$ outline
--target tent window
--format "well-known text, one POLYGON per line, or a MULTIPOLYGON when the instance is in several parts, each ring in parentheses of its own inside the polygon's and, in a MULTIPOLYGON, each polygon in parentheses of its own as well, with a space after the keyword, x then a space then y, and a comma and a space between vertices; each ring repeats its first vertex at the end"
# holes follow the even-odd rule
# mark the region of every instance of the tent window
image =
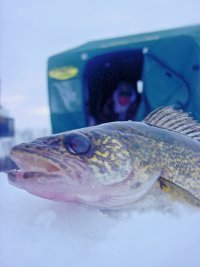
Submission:
POLYGON ((111 97, 118 84, 122 81, 126 81, 132 84, 137 89, 137 81, 141 80, 143 64, 143 55, 142 50, 126 50, 124 51, 120 51, 104 54, 96 57, 89 61, 85 68, 84 79, 84 85, 88 92, 88 113, 96 119, 97 119, 107 99, 111 97))

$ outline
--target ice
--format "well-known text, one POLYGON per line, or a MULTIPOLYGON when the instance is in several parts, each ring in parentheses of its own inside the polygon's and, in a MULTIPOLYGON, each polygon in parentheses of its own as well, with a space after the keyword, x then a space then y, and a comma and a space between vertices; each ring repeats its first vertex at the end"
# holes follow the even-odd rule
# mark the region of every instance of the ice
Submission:
POLYGON ((168 266, 185 267, 200 267, 200 232, 199 228, 200 222, 200 212, 181 205, 176 207, 176 213, 162 212, 155 210, 146 210, 142 212, 131 210, 126 210, 118 212, 103 212, 97 209, 81 205, 61 203, 43 199, 33 196, 26 192, 10 185, 5 174, 0 174, 0 218, 0 267, 56 267, 100 267, 104 266, 115 267, 121 266, 154 267, 168 266))

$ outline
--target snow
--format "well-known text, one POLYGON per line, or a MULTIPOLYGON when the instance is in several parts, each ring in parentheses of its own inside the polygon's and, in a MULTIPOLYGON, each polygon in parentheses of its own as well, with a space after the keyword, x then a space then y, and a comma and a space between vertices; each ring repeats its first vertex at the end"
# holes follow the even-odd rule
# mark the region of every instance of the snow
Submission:
POLYGON ((115 267, 121 266, 154 267, 172 266, 180 267, 200 267, 200 213, 198 209, 192 209, 182 205, 174 204, 174 211, 162 212, 155 210, 136 211, 134 210, 125 210, 118 212, 104 212, 94 208, 70 203, 60 203, 35 197, 24 191, 10 185, 7 180, 6 174, 0 173, 0 267, 56 267, 100 267, 104 266, 115 267))

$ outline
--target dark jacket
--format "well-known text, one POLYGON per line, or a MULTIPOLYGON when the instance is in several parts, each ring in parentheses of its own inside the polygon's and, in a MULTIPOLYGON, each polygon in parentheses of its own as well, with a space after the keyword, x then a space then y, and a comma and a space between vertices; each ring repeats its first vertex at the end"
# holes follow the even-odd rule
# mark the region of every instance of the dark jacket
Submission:
MULTIPOLYGON (((97 124, 102 123, 114 121, 119 121, 120 119, 120 118, 119 114, 114 111, 114 102, 113 98, 110 98, 105 104, 103 107, 103 108, 97 119, 97 124)), ((135 100, 137 101, 132 102, 127 110, 127 111, 123 120, 134 120, 139 102, 139 97, 135 100)))

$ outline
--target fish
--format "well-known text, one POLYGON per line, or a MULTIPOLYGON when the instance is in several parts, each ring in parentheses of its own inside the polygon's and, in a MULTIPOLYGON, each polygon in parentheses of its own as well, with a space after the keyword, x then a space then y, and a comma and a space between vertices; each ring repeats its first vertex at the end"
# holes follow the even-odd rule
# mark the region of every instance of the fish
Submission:
POLYGON ((102 209, 111 209, 115 210, 130 207, 135 203, 140 201, 151 192, 155 194, 162 192, 171 196, 178 201, 184 201, 196 206, 200 206, 200 125, 188 114, 179 109, 170 106, 159 108, 152 112, 141 122, 133 121, 116 121, 69 131, 39 138, 32 141, 14 146, 11 151, 10 156, 19 168, 8 172, 8 179, 11 184, 25 190, 34 195, 56 201, 80 203, 102 209))

